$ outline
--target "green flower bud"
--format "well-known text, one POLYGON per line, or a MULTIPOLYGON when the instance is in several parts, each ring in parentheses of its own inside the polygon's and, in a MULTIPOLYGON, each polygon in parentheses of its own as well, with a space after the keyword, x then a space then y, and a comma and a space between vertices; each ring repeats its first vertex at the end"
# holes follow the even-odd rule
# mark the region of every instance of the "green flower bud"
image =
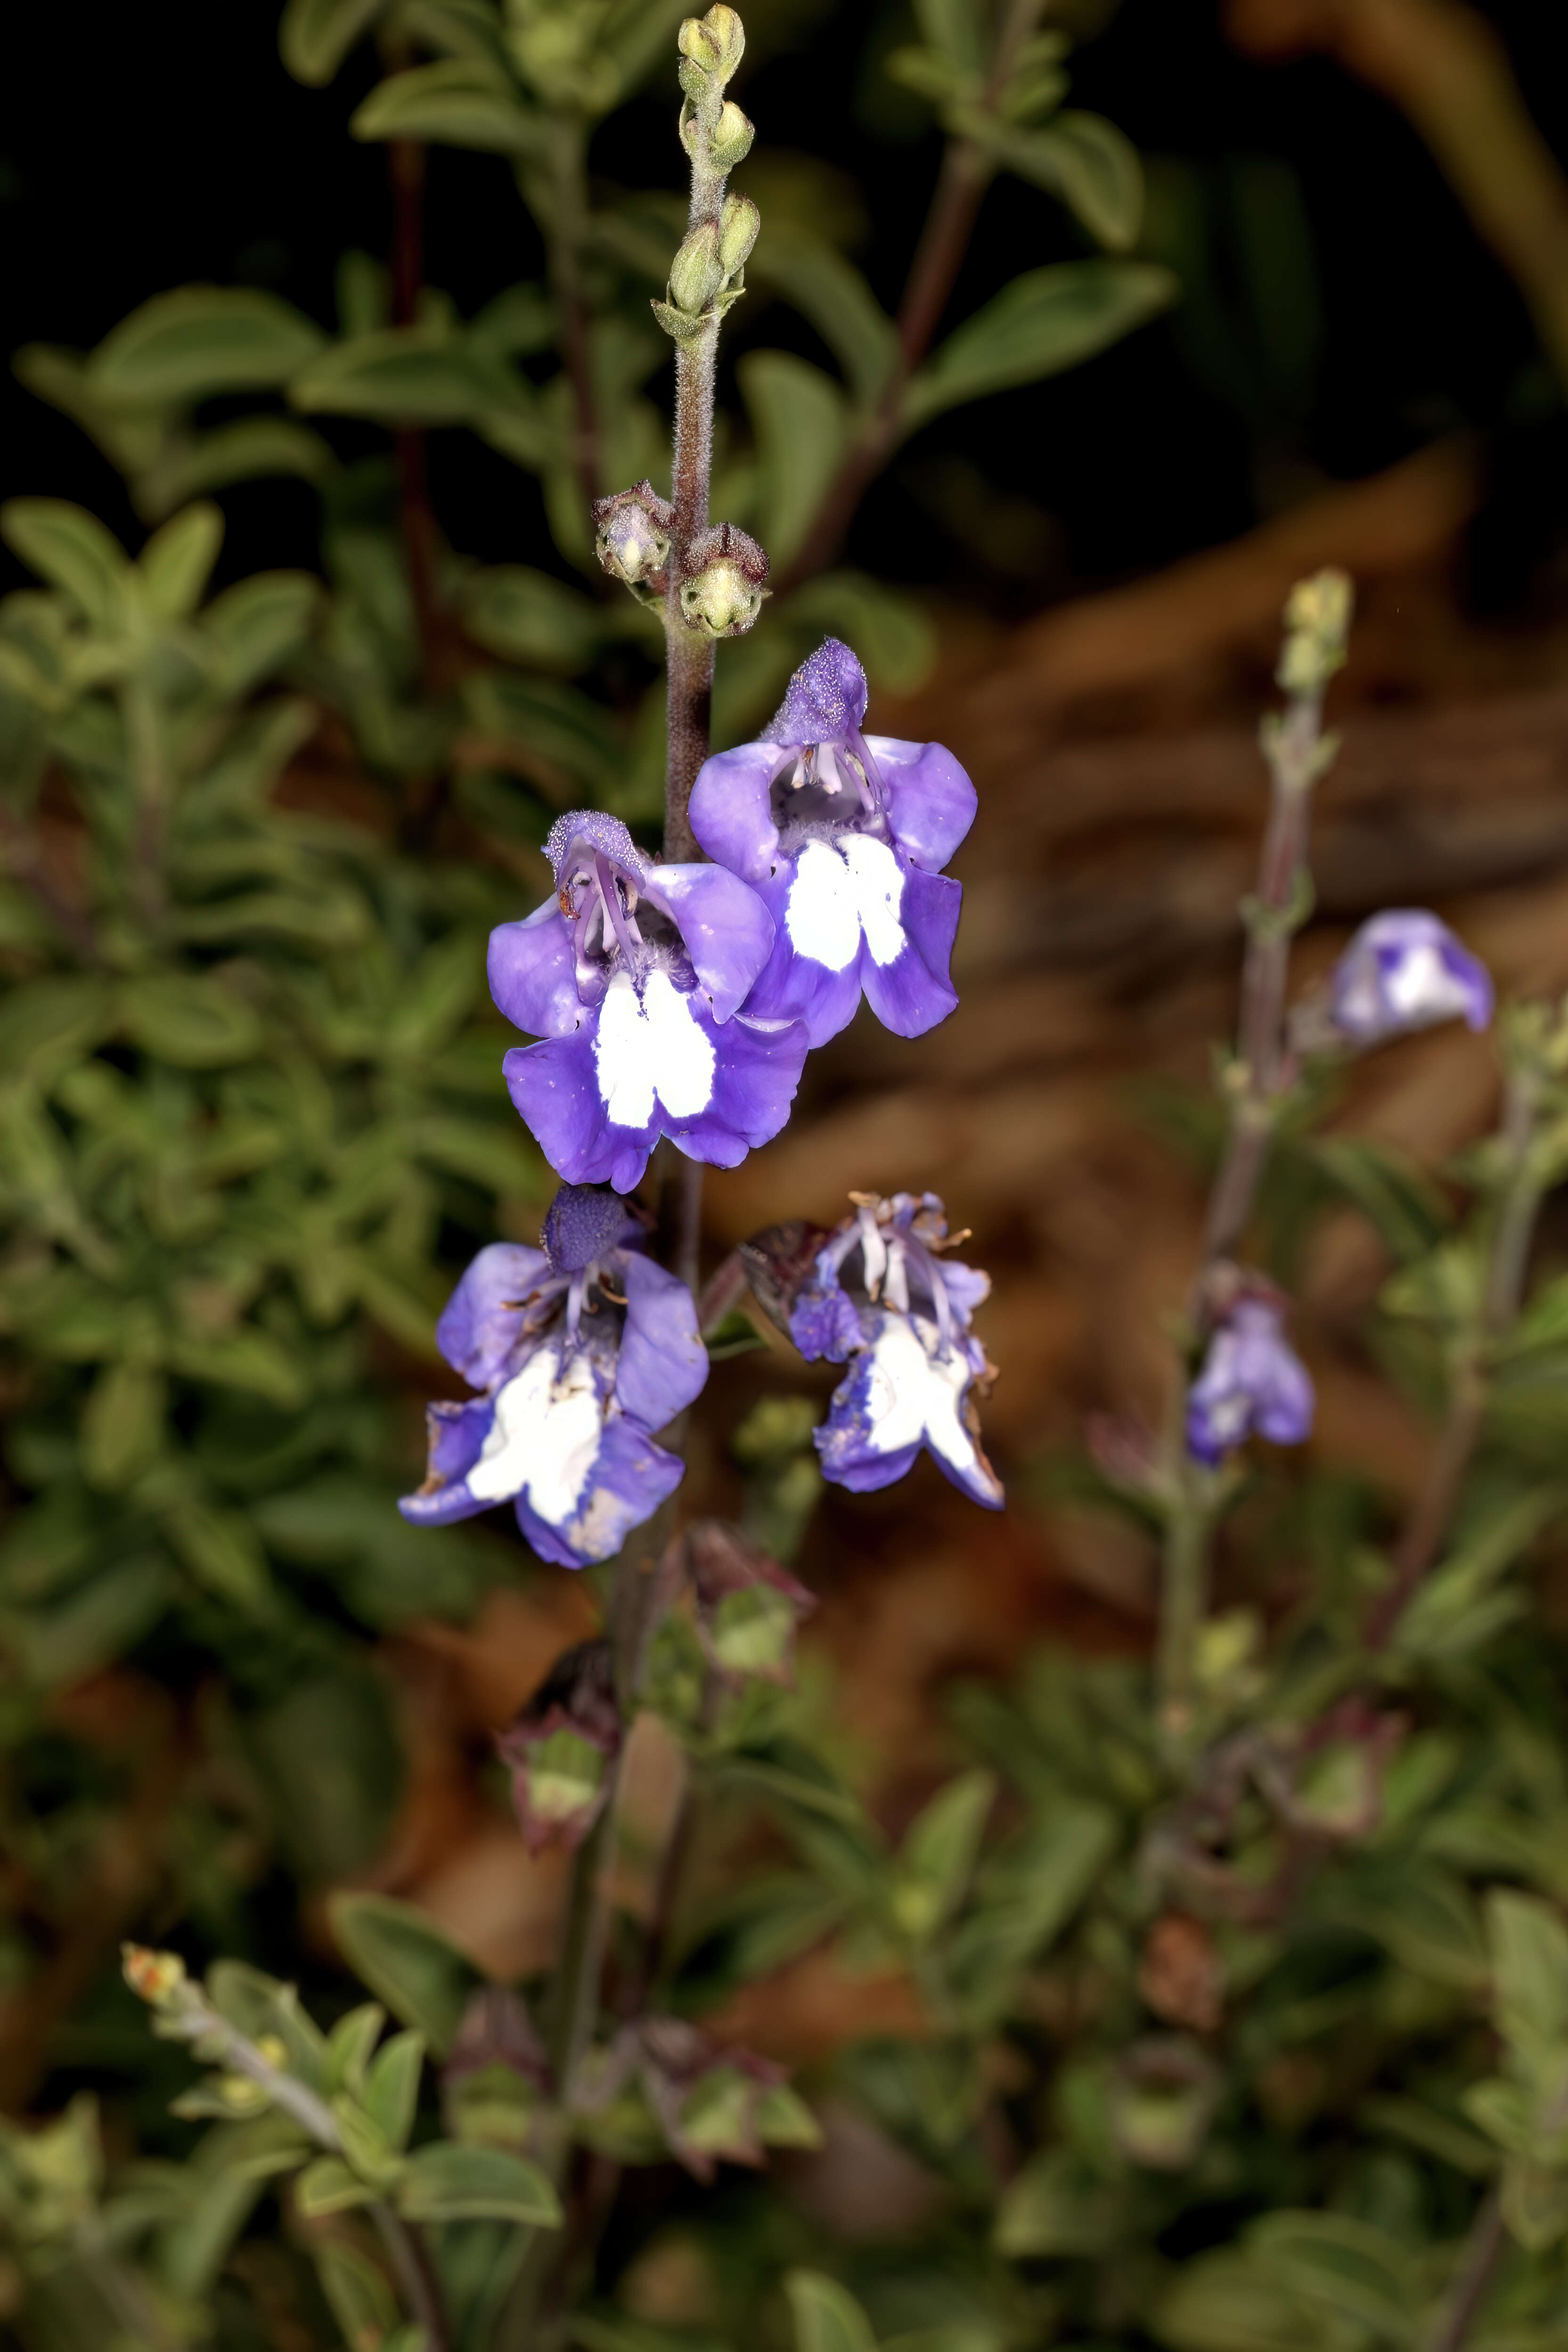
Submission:
POLYGON ((744 28, 739 14, 729 5, 714 5, 701 19, 687 18, 679 27, 678 45, 681 57, 722 84, 729 80, 738 68, 744 51, 744 28))
POLYGON ((515 1721, 496 1741, 498 1753, 511 1770, 513 1803, 529 1853, 535 1853, 557 1838, 572 1848, 581 1843, 603 1810, 609 1793, 609 1769, 619 1750, 623 1733, 615 1695, 613 1664, 607 1643, 592 1641, 564 1652, 515 1721))
POLYGON ((1296 584, 1289 594, 1285 614, 1286 635, 1277 677, 1281 688, 1292 695, 1319 694, 1343 663, 1353 601, 1353 586, 1348 575, 1335 569, 1327 569, 1296 584))
POLYGON ((713 638, 743 635, 752 627, 761 609, 769 560, 757 542, 734 526, 724 523, 700 535, 688 552, 688 576, 679 591, 682 615, 687 626, 713 638))
POLYGON ((740 163, 749 152, 755 138, 754 126, 740 107, 732 101, 725 100, 709 142, 708 160, 715 169, 727 173, 740 163))
POLYGON ((742 268, 755 244, 762 225, 758 206, 748 197, 731 194, 724 200, 718 229, 718 254, 727 279, 742 268))
POLYGON ((677 310, 694 317, 705 312, 721 288, 727 272, 720 257, 720 231, 713 222, 703 222, 690 231, 677 252, 670 272, 668 289, 669 303, 677 310))
POLYGON ((631 587, 646 582, 661 587, 659 577, 668 558, 674 509, 657 495, 647 479, 633 488, 596 501, 594 509, 597 556, 604 569, 631 587))

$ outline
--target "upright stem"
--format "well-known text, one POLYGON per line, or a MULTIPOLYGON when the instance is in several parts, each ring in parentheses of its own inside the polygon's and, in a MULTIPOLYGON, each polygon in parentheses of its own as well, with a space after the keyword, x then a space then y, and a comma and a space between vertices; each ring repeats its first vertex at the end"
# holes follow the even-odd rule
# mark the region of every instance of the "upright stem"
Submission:
MULTIPOLYGON (((712 639, 687 625, 680 608, 679 589, 689 575, 689 551, 708 522, 719 324, 716 320, 676 348, 676 401, 672 478, 673 519, 666 617, 668 671, 666 804, 663 848, 667 861, 689 862, 700 855, 687 813, 692 789, 710 746, 715 646, 712 639)), ((689 226, 718 221, 723 195, 723 175, 693 162, 689 226)))
POLYGON ((1519 1312, 1530 1246, 1542 1193, 1531 1152, 1541 1097, 1541 1076, 1529 1062, 1520 1062, 1509 1073, 1502 1130, 1505 1171, 1479 1311, 1456 1352, 1447 1414, 1420 1492, 1394 1552, 1393 1579, 1369 1618, 1365 1635, 1371 1648, 1384 1648, 1392 1637, 1411 1598, 1437 1558, 1484 1423, 1490 1349, 1519 1312))

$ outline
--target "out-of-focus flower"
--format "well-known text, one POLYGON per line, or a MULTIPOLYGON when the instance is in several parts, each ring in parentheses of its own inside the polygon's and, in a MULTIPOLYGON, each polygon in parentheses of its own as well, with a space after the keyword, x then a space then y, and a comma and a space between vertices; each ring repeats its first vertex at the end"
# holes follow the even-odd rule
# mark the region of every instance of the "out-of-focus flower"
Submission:
POLYGON ((1187 1443, 1191 1454, 1211 1467, 1254 1432, 1279 1444, 1301 1444, 1311 1432, 1315 1398, 1310 1375, 1283 1337, 1281 1307, 1269 1298, 1246 1293, 1236 1299, 1210 1342, 1202 1370, 1188 1398, 1187 1443))
POLYGON ((884 1486, 905 1475, 924 1445, 951 1481, 987 1508, 1002 1507, 1004 1488, 981 1448, 973 1397, 995 1376, 969 1327, 974 1307, 989 1294, 989 1276, 942 1255, 963 1234, 950 1238, 942 1201, 929 1193, 856 1197, 856 1213, 838 1226, 817 1255, 812 1276, 795 1297, 788 1328, 804 1356, 849 1361, 847 1376, 834 1394, 827 1423, 815 1433, 824 1475, 858 1492, 884 1486))
POLYGON ((617 818, 579 811, 557 819, 544 847, 555 876, 556 894, 524 920, 500 925, 491 936, 488 966, 491 993, 505 1016, 542 1042, 508 1052, 502 1066, 514 1103, 556 1171, 572 1185, 608 1181, 622 1193, 636 1186, 661 1134, 689 1158, 731 1167, 784 1126, 808 1045, 805 1030, 791 1019, 739 1017, 773 947, 773 919, 758 894, 721 866, 657 863, 642 856, 617 818))
POLYGON ((1363 1047, 1459 1017, 1476 1032, 1487 1028, 1493 1012, 1493 985, 1486 968, 1434 914, 1423 909, 1388 909, 1372 918, 1359 929, 1333 969, 1328 985, 1327 1018, 1338 1041, 1363 1047))
POLYGON ((439 1402, 427 1408, 429 1465, 426 1483, 399 1507, 415 1524, 444 1525, 511 1499, 521 1532, 540 1557, 573 1569, 611 1556, 678 1485, 684 1465, 652 1440, 700 1391, 709 1369, 689 1291, 644 1254, 645 1228, 613 1192, 563 1186, 546 1217, 542 1249, 496 1243, 479 1253, 437 1324, 437 1342, 448 1363, 483 1394, 466 1403, 439 1402))
POLYGON ((698 776, 689 808, 693 831, 710 856, 756 887, 777 925, 772 951, 746 1004, 752 1016, 804 1021, 814 1046, 845 1028, 864 992, 879 1020, 898 1035, 919 1036, 956 1006, 948 968, 962 896, 959 884, 941 874, 973 821, 976 795, 968 777, 946 748, 862 733, 868 694, 864 670, 850 647, 830 638, 800 668, 762 740, 711 756, 698 776))

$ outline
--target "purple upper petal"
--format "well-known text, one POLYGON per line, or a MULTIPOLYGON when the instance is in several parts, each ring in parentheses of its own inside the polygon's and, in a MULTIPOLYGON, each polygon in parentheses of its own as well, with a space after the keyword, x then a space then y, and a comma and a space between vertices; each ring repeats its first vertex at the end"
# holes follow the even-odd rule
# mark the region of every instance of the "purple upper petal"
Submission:
POLYGON ((500 1011, 521 1030, 541 1036, 568 1036, 583 1016, 571 929, 552 897, 524 919, 500 925, 491 932, 488 960, 489 991, 500 1011))
POLYGON ((796 1347, 807 1360, 825 1359, 841 1362, 864 1343, 859 1318, 853 1304, 843 1289, 835 1283, 826 1287, 812 1284, 802 1291, 790 1318, 790 1334, 796 1347))
POLYGON ((973 782, 952 752, 942 745, 871 736, 867 740, 888 792, 888 813, 890 830, 912 864, 933 874, 944 867, 972 826, 978 800, 973 782))
POLYGON ((795 671, 777 713, 763 733, 766 741, 789 747, 839 741, 861 726, 868 702, 868 686, 863 667, 850 647, 831 636, 795 671))
POLYGON ((547 836, 543 851, 560 885, 578 842, 611 860, 645 885, 652 870, 651 862, 638 850, 623 821, 598 811, 573 811, 557 817, 547 836))
POLYGON ((445 1360, 475 1389, 489 1389, 501 1377, 522 1330, 525 1303, 552 1280, 552 1269, 544 1252, 521 1244, 497 1242, 480 1250, 463 1275, 437 1323, 437 1343, 445 1360))
POLYGON ((627 1253, 623 1265, 627 1309, 616 1376, 616 1398, 625 1412, 653 1433, 663 1428, 700 1394, 708 1375, 708 1357, 699 1334, 695 1305, 689 1288, 673 1275, 639 1253, 627 1253))
POLYGON ((763 884, 773 870, 779 845, 779 833, 771 810, 771 787, 782 763, 780 749, 769 742, 751 742, 711 756, 700 770, 689 803, 689 818, 696 839, 711 858, 753 885, 763 884))
POLYGON ((715 1019, 725 1023, 744 1003, 752 984, 766 963, 773 943, 774 922, 761 897, 739 876, 721 865, 679 864, 654 868, 647 889, 650 899, 663 907, 679 927, 700 987, 709 998, 715 1019))

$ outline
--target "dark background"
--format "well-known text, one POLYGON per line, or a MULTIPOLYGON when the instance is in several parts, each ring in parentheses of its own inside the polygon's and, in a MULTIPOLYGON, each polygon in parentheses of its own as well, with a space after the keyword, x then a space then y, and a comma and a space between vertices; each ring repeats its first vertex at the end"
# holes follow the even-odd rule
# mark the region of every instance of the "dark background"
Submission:
MULTIPOLYGON (((1323 480, 1362 478, 1457 425, 1489 436, 1493 490, 1470 541, 1468 593, 1481 611, 1507 612, 1550 590, 1568 507, 1568 457, 1560 405, 1521 302, 1405 119, 1326 58, 1260 68, 1227 46, 1214 0, 1125 0, 1075 58, 1073 100, 1110 114, 1151 159, 1151 247, 1160 251, 1173 200, 1197 209, 1203 281, 1183 310, 1068 378, 979 404, 930 428, 866 504, 851 552, 883 575, 953 587, 1009 616, 1229 538, 1323 480)), ((379 69, 363 46, 327 90, 299 88, 278 60, 276 0, 163 0, 152 10, 30 8, 13 16, 0 142, 9 352, 33 339, 87 349, 147 295, 188 280, 268 285, 330 324, 335 257, 350 246, 384 253, 390 227, 384 152, 345 136, 346 119, 379 69)), ((792 148, 850 166, 866 210, 856 257, 893 306, 939 152, 926 110, 889 85, 877 60, 910 30, 904 9, 850 5, 752 10, 753 46, 739 91, 769 149, 792 148)), ((536 242, 501 160, 437 150, 430 158, 426 276, 468 311, 539 265, 536 242)), ((482 558, 552 562, 533 486, 464 433, 434 436, 435 503, 453 544, 482 558)), ((140 532, 116 474, 69 423, 0 378, 5 489, 69 497, 92 507, 134 543, 140 532)), ((1020 269, 1081 248, 1077 234, 1050 199, 1007 179, 990 194, 953 311, 971 310, 1020 269)), ((262 483, 228 491, 224 575, 314 560, 315 499, 298 483, 262 483)), ((1549 7, 1491 0, 1525 94, 1560 152, 1568 145, 1568 83, 1556 68, 1549 7)), ((677 184, 669 105, 648 99, 616 120, 615 180, 626 186, 677 184)), ((756 300, 745 306, 726 342, 811 341, 797 320, 756 300)))

